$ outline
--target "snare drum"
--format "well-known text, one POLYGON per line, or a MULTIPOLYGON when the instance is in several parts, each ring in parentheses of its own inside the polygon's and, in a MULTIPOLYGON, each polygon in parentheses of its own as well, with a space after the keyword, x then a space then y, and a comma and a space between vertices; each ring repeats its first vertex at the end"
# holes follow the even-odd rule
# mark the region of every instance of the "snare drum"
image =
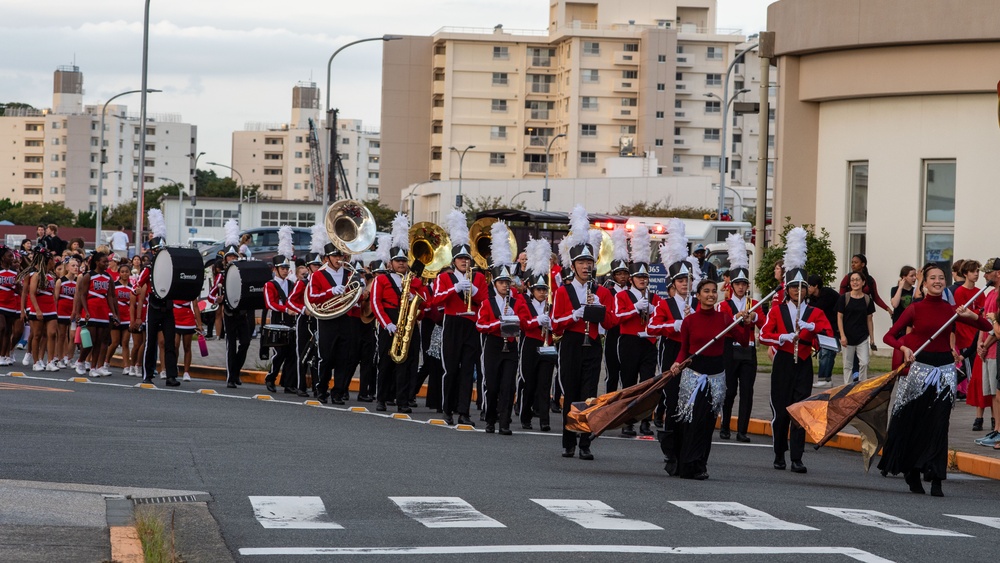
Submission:
POLYGON ((293 328, 282 325, 269 324, 263 326, 261 332, 261 337, 260 346, 269 348, 274 347, 280 347, 292 344, 294 337, 293 328))
POLYGON ((250 260, 237 260, 230 263, 226 269, 224 278, 225 304, 228 309, 238 311, 260 310, 264 308, 264 288, 266 284, 272 277, 271 267, 266 262, 250 260))
POLYGON ((166 302, 170 300, 189 301, 199 298, 204 282, 204 264, 200 253, 197 249, 182 247, 166 247, 159 251, 154 259, 151 274, 151 283, 155 295, 166 302))

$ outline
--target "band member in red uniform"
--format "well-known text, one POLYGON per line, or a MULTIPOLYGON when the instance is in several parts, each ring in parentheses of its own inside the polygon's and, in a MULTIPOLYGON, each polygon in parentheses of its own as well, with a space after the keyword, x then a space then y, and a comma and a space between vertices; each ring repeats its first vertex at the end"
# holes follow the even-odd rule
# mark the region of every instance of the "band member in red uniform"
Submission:
MULTIPOLYGON (((624 225, 618 225, 612 232, 610 236, 613 249, 613 257, 611 264, 610 278, 604 282, 604 286, 612 293, 614 299, 617 294, 628 290, 630 286, 629 255, 627 240, 627 235, 624 225)), ((606 385, 606 392, 612 392, 626 386, 622 383, 621 362, 618 345, 620 334, 620 326, 615 326, 607 331, 605 338, 605 346, 604 355, 607 374, 606 385)))
POLYGON ((110 325, 111 342, 105 357, 103 367, 105 371, 111 371, 110 362, 120 344, 122 349, 123 367, 123 375, 128 375, 129 344, 130 336, 129 330, 131 317, 130 312, 130 305, 133 294, 132 288, 128 285, 131 268, 127 263, 122 263, 118 268, 118 279, 114 284, 114 292, 118 315, 118 323, 110 325))
MULTIPOLYGON (((398 412, 409 413, 413 411, 408 405, 410 395, 409 386, 415 377, 419 357, 420 343, 417 333, 417 320, 407 325, 408 311, 400 309, 404 290, 410 302, 416 299, 425 301, 429 296, 420 276, 423 264, 415 259, 412 271, 408 262, 409 241, 408 236, 409 221, 405 215, 397 214, 392 227, 392 247, 390 251, 389 271, 376 277, 371 294, 372 310, 379 325, 377 339, 379 361, 376 391, 376 411, 385 411, 387 403, 394 399, 398 412), (401 329, 411 331, 409 340, 401 352, 406 358, 397 364, 391 355, 396 333, 401 329)), ((417 305, 418 312, 422 305, 417 305)))
POLYGON ((512 334, 519 332, 522 322, 528 319, 529 314, 524 301, 511 291, 513 281, 510 246, 510 233, 505 223, 497 220, 491 228, 491 251, 493 288, 489 292, 489 297, 478 307, 477 328, 482 334, 482 370, 484 381, 484 394, 483 399, 487 433, 494 433, 498 422, 500 435, 512 435, 510 424, 515 395, 518 363, 518 337, 512 334))
MULTIPOLYGON (((69 257, 64 264, 64 275, 57 281, 55 291, 57 298, 57 323, 56 348, 57 366, 61 368, 69 367, 70 357, 75 354, 73 336, 70 332, 75 294, 80 262, 76 257, 69 257)), ((0 276, 4 275, 0 271, 0 276)))
MULTIPOLYGON (((271 324, 285 326, 291 328, 294 324, 294 310, 288 305, 288 297, 293 287, 287 278, 291 265, 288 256, 276 255, 272 259, 273 278, 264 285, 265 305, 271 316, 271 324)), ((273 347, 270 352, 271 366, 265 378, 265 385, 268 391, 276 392, 275 382, 281 373, 281 385, 287 394, 296 394, 298 385, 297 360, 294 341, 286 346, 273 347)), ((308 395, 302 390, 301 395, 308 395)))
POLYGON ((526 292, 523 298, 528 317, 521 319, 522 336, 519 349, 519 370, 518 393, 519 417, 523 429, 532 430, 532 416, 538 416, 541 431, 547 432, 551 430, 549 410, 550 390, 557 357, 556 350, 552 343, 552 326, 550 313, 549 290, 551 245, 547 239, 534 239, 527 242, 528 274, 525 282, 526 292))
POLYGON ((20 296, 18 291, 17 274, 14 252, 8 247, 0 245, 0 365, 6 366, 14 364, 12 349, 12 335, 15 324, 19 321, 20 311, 20 296))
MULTIPOLYGON (((632 262, 630 266, 631 287, 617 294, 615 300, 615 313, 621 332, 618 349, 621 360, 622 388, 626 388, 653 377, 657 363, 656 338, 647 332, 647 326, 661 299, 656 293, 649 290, 649 270, 647 261, 650 255, 650 239, 648 230, 640 224, 633 233, 632 262)), ((645 436, 654 435, 648 418, 641 421, 639 432, 645 436)), ((622 430, 622 435, 630 437, 637 435, 633 423, 627 423, 622 430)))
POLYGON ((563 422, 562 457, 574 457, 578 442, 580 459, 591 460, 595 458, 590 450, 591 438, 590 434, 580 434, 566 429, 567 417, 571 404, 597 395, 602 354, 599 326, 607 330, 615 325, 614 304, 610 291, 593 282, 596 251, 588 241, 589 221, 585 208, 578 205, 571 214, 571 229, 572 245, 570 249, 570 258, 574 274, 572 282, 563 285, 556 292, 553 304, 552 323, 557 334, 562 334, 559 350, 559 379, 563 394, 563 422))
POLYGON ((475 426, 469 415, 475 369, 481 354, 481 341, 475 325, 475 313, 488 294, 485 276, 471 269, 472 257, 465 214, 454 209, 446 218, 446 227, 453 245, 452 252, 454 271, 440 273, 436 279, 434 300, 427 306, 444 306, 442 345, 442 364, 444 368, 442 397, 444 405, 444 419, 450 425, 454 425, 454 414, 458 412, 458 424, 475 426))
MULTIPOLYGON (((348 373, 355 339, 345 315, 328 319, 317 319, 317 336, 319 359, 319 375, 317 385, 318 399, 325 404, 331 400, 333 404, 342 405, 353 373, 348 373), (330 388, 331 373, 333 377, 333 389, 330 388)), ((351 281, 352 271, 344 263, 344 252, 332 243, 328 242, 324 246, 324 265, 311 275, 307 290, 310 303, 320 305, 344 293, 351 281)))
POLYGON ((771 375, 771 403, 773 414, 772 426, 775 458, 773 465, 774 469, 785 470, 785 451, 790 450, 791 472, 806 473, 807 469, 802 461, 805 439, 805 430, 787 413, 787 406, 808 398, 812 389, 813 374, 811 357, 813 348, 818 347, 817 334, 833 337, 833 332, 825 313, 806 304, 807 282, 808 277, 804 267, 806 259, 806 231, 800 227, 796 227, 787 234, 784 258, 785 275, 784 284, 787 301, 779 306, 771 308, 761 332, 760 341, 776 348, 771 375))
POLYGON ((313 390, 316 396, 315 388, 318 378, 312 363, 306 361, 311 349, 315 346, 314 337, 315 330, 313 326, 316 321, 309 314, 304 305, 305 292, 308 284, 309 276, 319 268, 321 264, 319 254, 310 251, 301 265, 296 267, 298 277, 289 296, 287 304, 287 310, 296 315, 295 327, 296 371, 296 394, 300 397, 307 397, 310 386, 307 380, 311 374, 313 390))
MULTIPOLYGON (((753 400, 753 389, 756 376, 757 366, 754 329, 750 328, 748 337, 745 343, 730 339, 725 340, 724 360, 726 367, 726 394, 722 410, 722 419, 719 434, 720 439, 730 440, 732 411, 737 394, 739 394, 739 405, 736 440, 740 442, 751 442, 747 435, 753 400)), ((742 312, 753 308, 757 304, 749 294, 750 281, 749 276, 749 264, 745 241, 738 233, 727 237, 728 255, 730 266, 728 273, 732 295, 718 304, 717 308, 735 317, 742 312)), ((754 325, 758 328, 764 327, 764 315, 754 312, 751 318, 754 325)))
MULTIPOLYGON (((117 306, 110 276, 107 271, 108 259, 107 254, 96 252, 90 256, 90 270, 81 276, 78 282, 78 289, 74 305, 73 320, 77 322, 84 317, 93 342, 92 348, 85 348, 81 354, 82 370, 93 377, 111 375, 110 371, 104 371, 100 365, 106 353, 106 344, 110 339, 110 326, 112 321, 117 322, 117 306), (90 371, 86 364, 88 356, 92 359, 96 368, 90 371)), ((76 370, 80 373, 81 367, 76 370)))
MULTIPOLYGON (((391 235, 385 234, 377 237, 378 241, 377 259, 370 262, 368 268, 369 274, 366 282, 368 298, 362 301, 368 308, 367 314, 371 316, 371 322, 365 324, 361 335, 359 348, 361 357, 360 365, 358 402, 374 402, 377 389, 377 372, 380 359, 378 355, 377 336, 379 325, 375 317, 371 302, 371 292, 378 276, 387 272, 387 266, 391 244, 391 235)), ((440 357, 429 363, 441 370, 440 357)), ((437 380, 437 394, 440 395, 440 378, 437 380)), ((425 357, 422 369, 426 369, 428 361, 425 357)), ((415 391, 411 389, 411 398, 415 396, 415 391)))

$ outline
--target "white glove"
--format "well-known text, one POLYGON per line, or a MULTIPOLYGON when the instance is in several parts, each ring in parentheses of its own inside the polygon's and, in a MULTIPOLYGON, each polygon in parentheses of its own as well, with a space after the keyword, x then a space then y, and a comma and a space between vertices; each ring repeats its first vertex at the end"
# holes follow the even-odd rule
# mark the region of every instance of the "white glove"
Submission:
POLYGON ((680 332, 682 323, 684 321, 680 320, 678 320, 673 323, 673 330, 676 332, 680 332))
POLYGON ((539 325, 545 328, 551 328, 551 321, 550 317, 546 314, 541 314, 536 317, 539 325))
POLYGON ((783 345, 789 343, 793 341, 797 335, 793 333, 783 334, 779 335, 778 339, 779 345, 783 345))
POLYGON ((641 298, 635 302, 635 307, 637 311, 649 311, 649 303, 647 299, 641 298))
POLYGON ((343 294, 346 290, 346 286, 344 285, 339 285, 332 288, 332 291, 334 295, 339 295, 343 294))
POLYGON ((455 283, 455 287, 457 291, 464 292, 468 291, 473 288, 472 282, 467 279, 462 279, 455 283))
POLYGON ((653 314, 655 313, 656 305, 650 303, 648 307, 647 311, 649 314, 653 314))
POLYGON ((391 323, 385 327, 386 331, 390 333, 390 334, 394 334, 397 332, 397 328, 396 324, 392 323, 391 323))
POLYGON ((572 315, 573 321, 578 321, 582 319, 584 315, 585 306, 581 305, 580 307, 573 311, 572 315))
POLYGON ((815 323, 809 322, 800 322, 798 327, 802 330, 810 331, 810 332, 815 330, 815 323))
POLYGON ((478 292, 478 287, 474 285, 472 285, 471 288, 471 293, 474 297, 478 292))

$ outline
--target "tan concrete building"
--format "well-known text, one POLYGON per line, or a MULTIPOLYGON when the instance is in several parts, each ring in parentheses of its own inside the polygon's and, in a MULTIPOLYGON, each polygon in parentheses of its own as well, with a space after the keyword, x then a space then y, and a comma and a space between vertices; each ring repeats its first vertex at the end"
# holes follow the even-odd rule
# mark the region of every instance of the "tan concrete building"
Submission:
MULTIPOLYGON (((998 254, 989 226, 995 223, 996 163, 1000 139, 997 123, 996 83, 1000 75, 1000 11, 995 0, 969 0, 957 3, 928 0, 781 0, 768 7, 768 29, 774 32, 779 77, 774 218, 791 217, 794 223, 812 223, 830 232, 843 274, 848 270, 851 254, 863 252, 886 300, 904 263, 918 267, 933 260, 948 267, 954 258, 972 258, 982 261, 998 254)), ((876 314, 877 332, 888 327, 888 315, 876 314)))
MULTIPOLYGON (((243 131, 235 131, 232 135, 232 167, 239 172, 247 185, 258 184, 270 200, 322 200, 322 190, 315 185, 314 176, 315 163, 324 163, 328 155, 329 133, 319 111, 320 90, 314 82, 301 82, 293 88, 291 121, 287 123, 247 123, 243 131), (316 161, 311 153, 309 120, 314 124, 320 157, 316 161)), ((353 197, 360 199, 379 198, 379 133, 377 129, 364 128, 360 120, 337 119, 338 148, 353 197)))
POLYGON ((548 170, 551 177, 602 178, 611 176, 609 161, 625 157, 655 156, 656 166, 640 166, 635 176, 718 174, 721 145, 721 102, 705 94, 723 95, 723 77, 744 38, 738 30, 716 30, 716 0, 629 1, 625 0, 550 0, 550 19, 546 30, 443 28, 430 37, 409 37, 383 45, 382 198, 391 206, 403 187, 424 181, 466 178, 501 180, 543 178, 546 170, 546 150, 552 141, 548 170), (459 151, 471 146, 465 157, 460 164, 459 151))

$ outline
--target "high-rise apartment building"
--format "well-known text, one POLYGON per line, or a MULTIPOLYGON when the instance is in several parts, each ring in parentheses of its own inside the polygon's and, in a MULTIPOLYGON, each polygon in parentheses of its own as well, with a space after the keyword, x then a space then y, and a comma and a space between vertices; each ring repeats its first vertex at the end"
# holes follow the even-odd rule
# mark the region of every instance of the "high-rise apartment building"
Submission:
MULTIPOLYGON (((721 148, 723 78, 744 39, 738 30, 716 29, 716 0, 670 0, 659 2, 634 2, 626 0, 550 0, 549 28, 540 31, 508 30, 499 25, 491 29, 443 28, 430 37, 410 37, 384 44, 382 115, 383 146, 382 199, 392 206, 402 187, 420 182, 458 178, 514 179, 550 177, 593 178, 627 174, 637 176, 718 174, 721 148), (632 166, 623 166, 621 159, 633 157, 632 166), (459 151, 469 149, 460 165, 459 151)), ((739 149, 750 144, 741 116, 734 131, 739 149)), ((749 88, 748 70, 733 74, 749 88)))
MULTIPOLYGON (((288 123, 247 123, 244 131, 235 131, 232 135, 232 167, 240 173, 247 184, 259 184, 267 198, 285 200, 320 200, 323 192, 316 187, 314 170, 317 162, 321 165, 328 158, 329 132, 320 117, 319 104, 320 91, 314 82, 302 82, 293 87, 292 104, 292 120, 288 123), (322 158, 316 160, 310 151, 310 119, 322 158)), ((379 197, 379 131, 363 128, 361 121, 352 119, 337 119, 337 142, 342 164, 353 198, 366 199, 379 197)))
MULTIPOLYGON (((16 202, 61 202, 74 211, 96 210, 101 153, 100 138, 101 111, 103 104, 83 106, 83 74, 77 66, 66 66, 55 70, 52 109, 40 110, 8 109, 0 119, 0 196, 16 202)), ((177 114, 149 114, 146 121, 145 184, 146 190, 176 182, 189 185, 193 174, 193 158, 197 145, 197 126, 183 123, 177 114)), ((126 105, 108 105, 104 139, 105 158, 102 203, 105 208, 136 199, 138 185, 140 120, 138 115, 129 113, 126 105)))

